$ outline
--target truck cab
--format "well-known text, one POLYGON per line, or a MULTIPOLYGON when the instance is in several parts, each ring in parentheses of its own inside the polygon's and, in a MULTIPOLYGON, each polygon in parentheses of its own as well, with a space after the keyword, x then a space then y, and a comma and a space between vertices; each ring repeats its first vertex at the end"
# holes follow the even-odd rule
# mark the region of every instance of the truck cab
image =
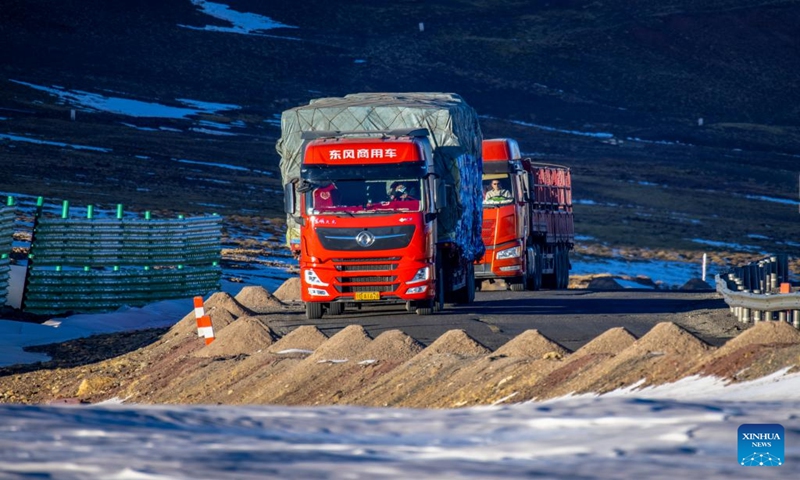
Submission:
POLYGON ((486 251, 483 257, 475 263, 475 271, 476 281, 504 279, 511 290, 524 290, 537 273, 535 266, 535 251, 528 251, 527 237, 529 230, 529 211, 526 204, 528 195, 527 191, 526 172, 523 166, 518 143, 511 138, 497 138, 482 141, 483 171, 483 213, 482 236, 486 251))
POLYGON ((437 199, 438 181, 427 129, 418 130, 348 134, 324 132, 307 132, 299 179, 286 186, 287 212, 294 212, 294 202, 300 201, 300 217, 294 219, 300 224, 299 261, 302 298, 308 319, 319 318, 326 312, 331 315, 342 314, 346 304, 374 302, 405 302, 408 310, 430 315, 435 307, 437 273, 436 269, 437 199))

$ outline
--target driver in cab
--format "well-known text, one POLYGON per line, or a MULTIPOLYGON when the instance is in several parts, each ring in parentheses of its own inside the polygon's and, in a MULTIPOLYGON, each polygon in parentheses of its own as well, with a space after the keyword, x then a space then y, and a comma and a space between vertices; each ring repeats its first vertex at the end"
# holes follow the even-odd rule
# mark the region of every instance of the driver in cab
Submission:
POLYGON ((484 196, 484 203, 490 203, 505 202, 512 199, 512 196, 510 191, 502 186, 500 181, 495 179, 491 181, 489 190, 487 190, 484 196))

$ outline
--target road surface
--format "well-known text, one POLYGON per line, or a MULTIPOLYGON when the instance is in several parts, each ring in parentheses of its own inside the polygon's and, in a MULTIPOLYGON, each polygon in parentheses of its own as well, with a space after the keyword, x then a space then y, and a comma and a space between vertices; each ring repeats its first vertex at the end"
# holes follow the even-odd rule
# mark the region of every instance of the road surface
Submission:
POLYGON ((524 331, 533 329, 573 351, 609 329, 622 326, 638 338, 645 334, 658 323, 667 321, 676 323, 712 345, 718 346, 734 336, 743 328, 730 313, 720 295, 715 292, 696 292, 641 290, 596 291, 577 289, 572 290, 525 292, 497 291, 481 291, 476 293, 475 303, 471 305, 446 305, 445 311, 429 316, 418 316, 405 311, 404 305, 366 305, 360 310, 349 306, 341 316, 325 316, 318 320, 307 320, 301 310, 287 314, 278 320, 270 320, 270 327, 282 335, 301 325, 315 325, 329 337, 351 324, 361 324, 373 338, 386 330, 399 329, 427 346, 448 330, 461 329, 473 338, 493 350, 524 331))

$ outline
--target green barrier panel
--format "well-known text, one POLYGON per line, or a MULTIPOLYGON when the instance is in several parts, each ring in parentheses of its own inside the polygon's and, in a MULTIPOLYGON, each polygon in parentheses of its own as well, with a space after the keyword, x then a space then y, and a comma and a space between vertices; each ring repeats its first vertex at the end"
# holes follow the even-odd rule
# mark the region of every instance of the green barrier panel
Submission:
POLYGON ((87 218, 69 218, 69 204, 64 202, 61 218, 36 216, 24 294, 23 309, 29 313, 54 314, 70 312, 92 312, 113 310, 123 305, 142 306, 155 301, 203 295, 220 288, 221 230, 222 218, 218 216, 157 220, 147 214, 141 219, 123 218, 122 205, 118 206, 115 218, 97 218, 94 208, 87 209, 87 218))
POLYGON ((9 255, 12 249, 15 215, 15 211, 14 202, 12 197, 8 197, 8 201, 2 206, 0 206, 0 307, 4 306, 8 296, 10 276, 10 260, 9 255))

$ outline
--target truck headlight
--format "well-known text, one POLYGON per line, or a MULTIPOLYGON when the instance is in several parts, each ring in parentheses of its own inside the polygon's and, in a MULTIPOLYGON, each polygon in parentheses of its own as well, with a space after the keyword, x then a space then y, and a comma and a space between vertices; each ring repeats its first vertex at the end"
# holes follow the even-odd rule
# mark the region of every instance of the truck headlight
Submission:
POLYGON ((501 259, 507 259, 516 258, 520 257, 521 253, 521 246, 516 246, 511 248, 510 248, 499 251, 496 255, 496 259, 500 260, 501 259))
POLYGON ((323 282, 315 272, 311 269, 304 270, 304 278, 306 283, 310 285, 314 285, 326 287, 328 283, 323 282))
POLYGON ((329 296, 329 294, 326 290, 322 289, 312 288, 308 288, 308 292, 310 296, 329 296))
POLYGON ((427 289, 427 285, 422 285, 424 286, 413 287, 408 289, 406 293, 409 294, 417 294, 424 293, 427 289))
POLYGON ((415 275, 411 280, 406 282, 406 284, 411 284, 420 282, 428 280, 430 277, 430 267, 423 267, 417 271, 415 275))

